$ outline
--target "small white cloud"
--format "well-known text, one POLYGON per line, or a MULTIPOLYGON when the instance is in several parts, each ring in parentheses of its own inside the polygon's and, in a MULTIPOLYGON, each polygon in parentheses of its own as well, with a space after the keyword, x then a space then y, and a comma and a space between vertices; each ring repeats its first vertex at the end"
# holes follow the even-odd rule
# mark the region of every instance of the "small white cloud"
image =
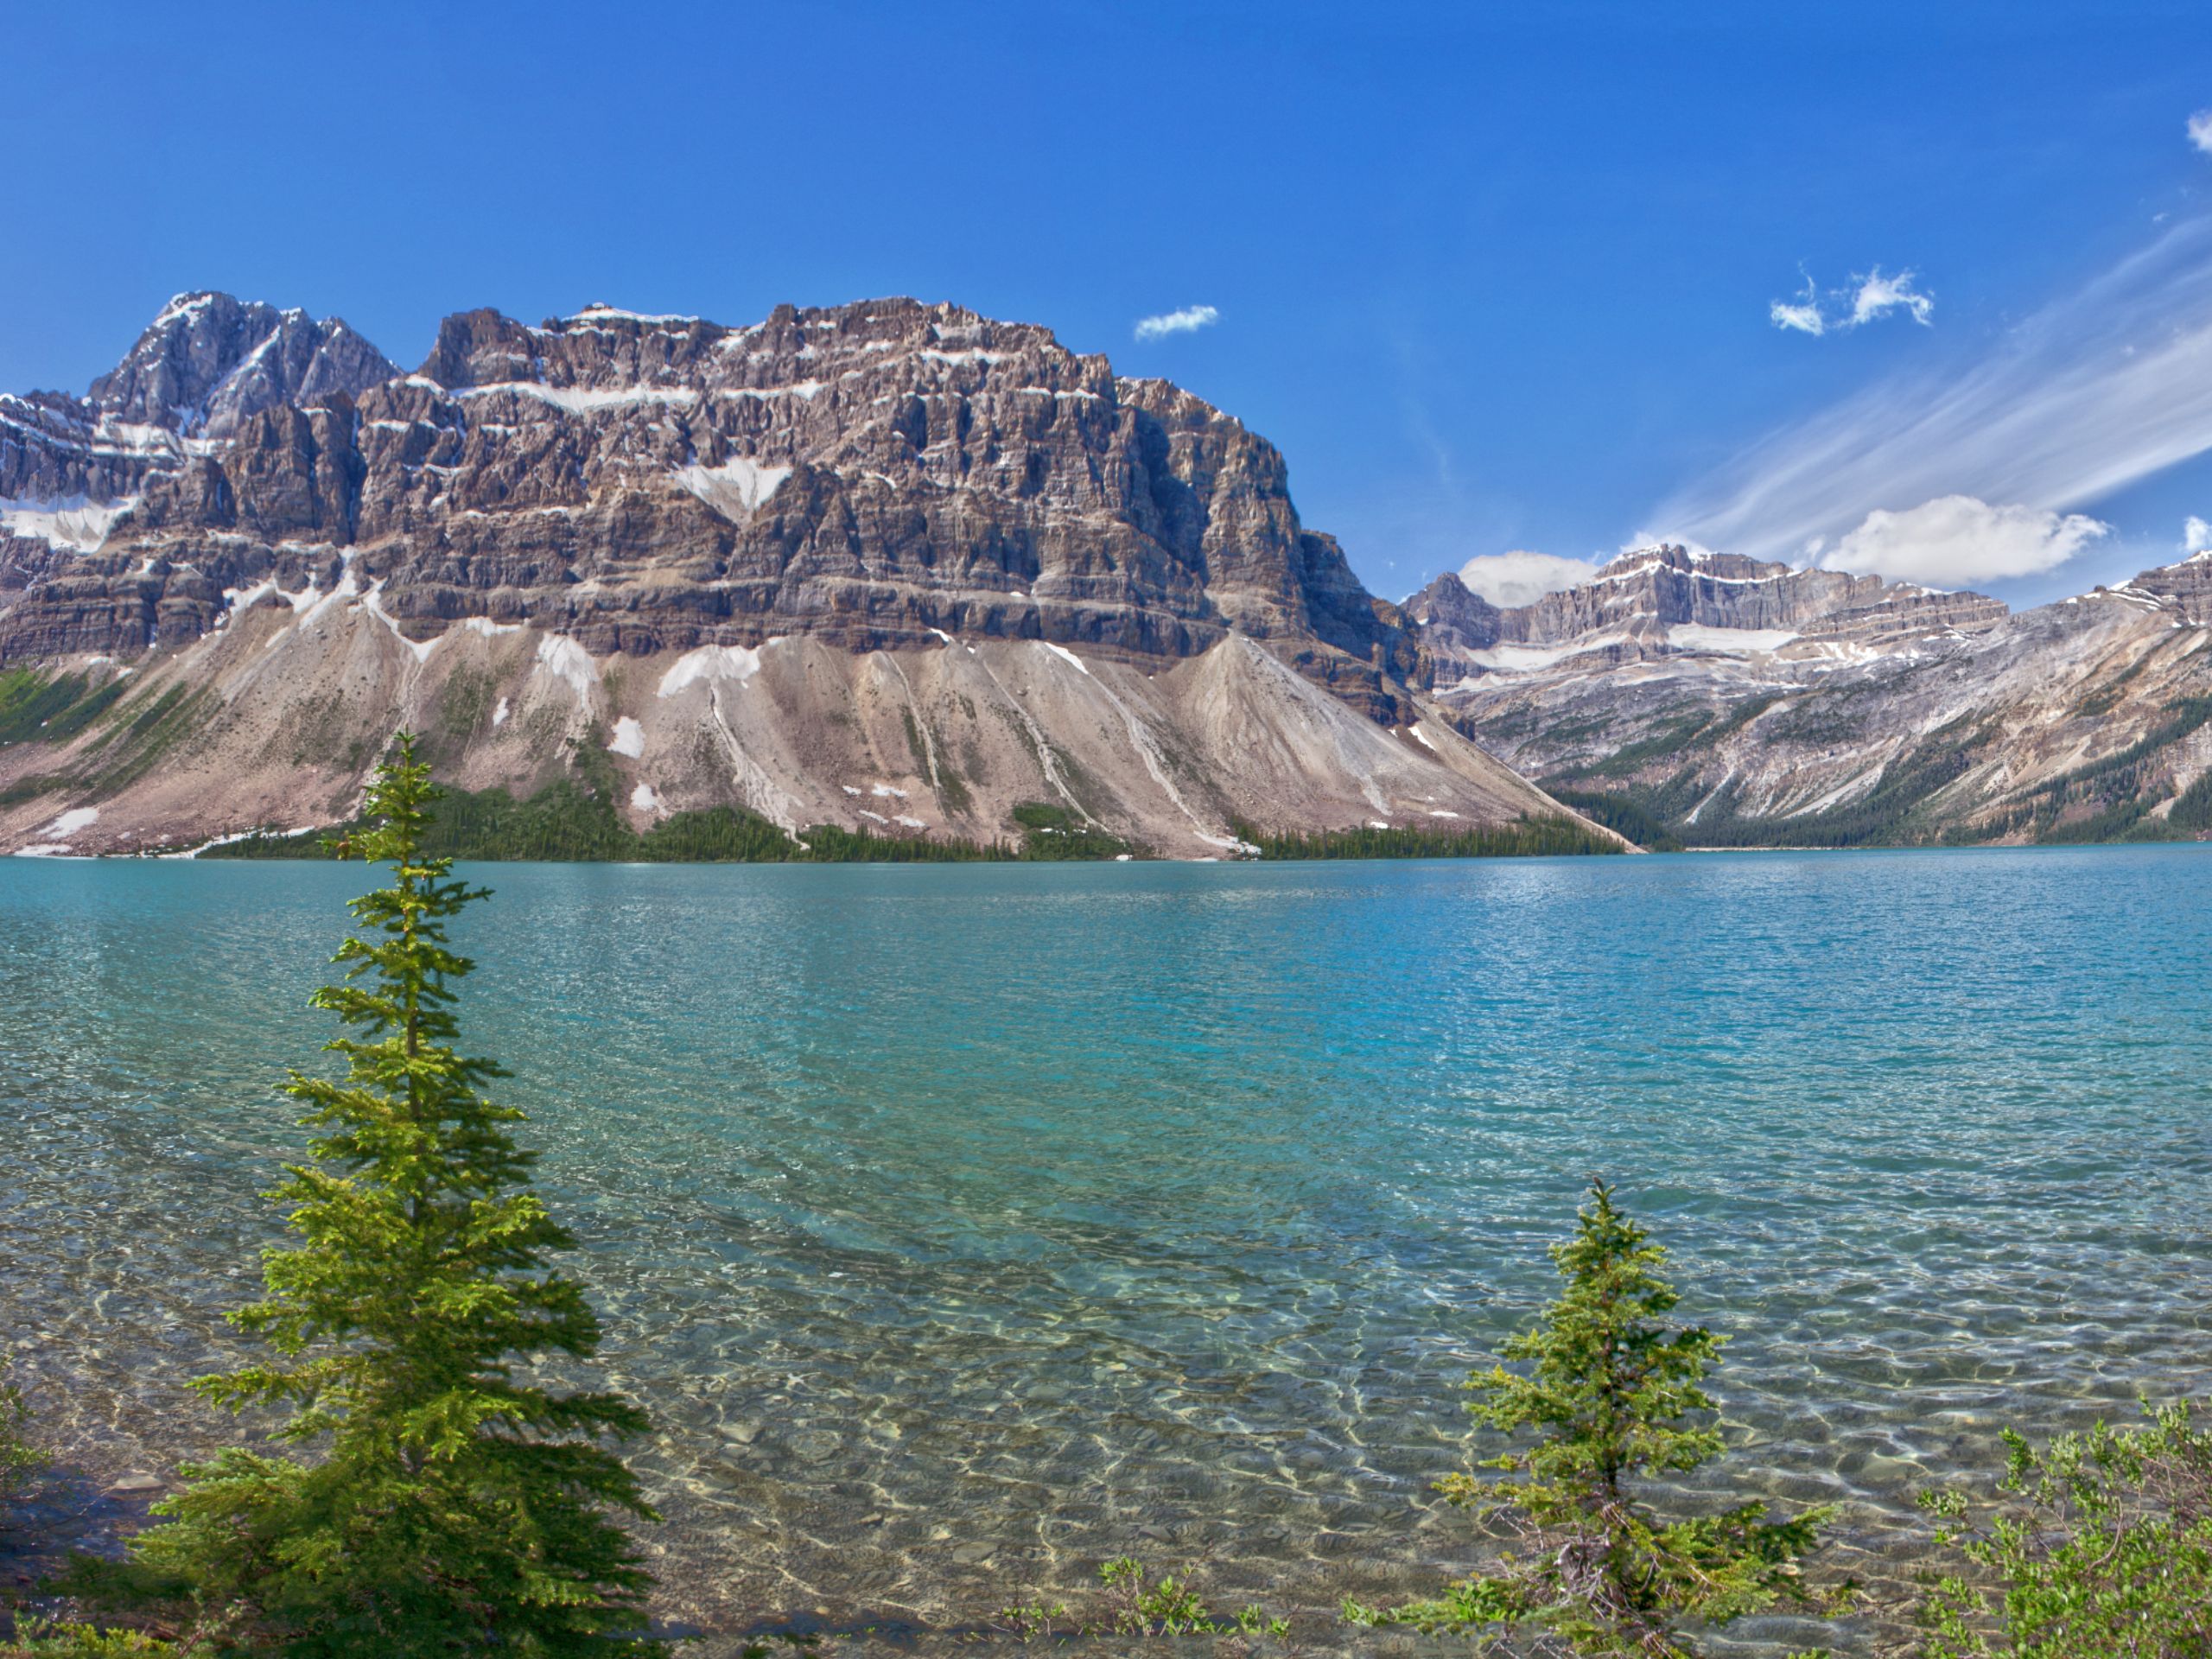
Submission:
POLYGON ((1809 275, 1802 293, 1795 299, 1770 302, 1770 321, 1775 327, 1819 337, 1828 333, 1852 330, 1902 308, 1923 326, 1932 326, 1934 296, 1916 287, 1916 274, 1909 269, 1894 276, 1885 276, 1878 265, 1866 274, 1853 276, 1850 286, 1822 294, 1809 275))
POLYGON ((1775 326, 1786 330, 1794 330, 1818 337, 1826 332, 1827 325, 1821 308, 1817 285, 1808 273, 1805 274, 1804 287, 1799 298, 1794 302, 1779 300, 1770 302, 1770 319, 1775 326))
POLYGON ((1809 300, 1803 302, 1772 302, 1770 308, 1770 321, 1777 327, 1802 332, 1815 337, 1826 333, 1827 324, 1816 303, 1809 300))
POLYGON ((1135 326, 1135 338, 1141 341, 1151 341, 1177 334, 1192 333, 1217 322, 1220 315, 1217 308, 1211 305, 1196 305, 1141 319, 1135 326))
POLYGON ((1591 580, 1599 567, 1588 562, 1516 549, 1498 555, 1481 556, 1468 560, 1458 573, 1462 582, 1472 592, 1500 608, 1529 605, 1548 594, 1561 591, 1591 580))
POLYGON ((1910 510, 1871 512, 1858 527, 1842 537, 1821 563, 1830 568, 1948 588, 2025 575, 2056 568, 2091 542, 2108 534, 2112 527, 2083 514, 2062 514, 2023 505, 1996 506, 1971 496, 1956 494, 1937 498, 1910 510))
POLYGON ((1878 266, 1869 274, 1853 278, 1859 285, 1848 327, 1856 327, 1875 320, 1894 309, 1904 308, 1921 326, 1931 326, 1934 297, 1914 288, 1915 273, 1908 269, 1893 278, 1884 276, 1878 266))
POLYGON ((2191 144, 2201 152, 2212 155, 2212 109, 2205 109, 2192 114, 2186 122, 2186 132, 2191 144))
POLYGON ((2192 554, 2212 548, 2212 524, 2202 518, 2191 515, 2185 521, 2181 550, 2184 554, 2192 554))

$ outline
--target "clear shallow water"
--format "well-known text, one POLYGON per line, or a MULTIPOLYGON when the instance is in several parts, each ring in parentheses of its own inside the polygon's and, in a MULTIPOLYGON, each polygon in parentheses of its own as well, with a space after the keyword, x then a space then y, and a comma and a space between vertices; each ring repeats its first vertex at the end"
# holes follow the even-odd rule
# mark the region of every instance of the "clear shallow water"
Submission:
MULTIPOLYGON (((1717 1392, 1749 1450, 1733 1476, 1782 1497, 1845 1503, 1843 1561, 1878 1580, 1894 1572, 1925 1471, 1993 1462, 1998 1422, 2047 1429, 2208 1380, 2208 1174, 2212 1174, 2212 849, 2164 848, 1400 864, 904 868, 496 867, 463 942, 478 957, 471 1046, 504 1059, 607 1321, 607 1370, 652 1408, 661 1433, 643 1459, 669 1517, 654 1536, 671 1611, 726 1628, 771 1611, 958 1624, 1030 1589, 1075 1590, 1113 1553, 1195 1567, 1221 1598, 1314 1607, 1427 1586, 1465 1554, 1426 1485, 1459 1456, 1459 1376, 1551 1294, 1544 1248, 1567 1226, 1582 1179, 1602 1170, 1675 1250, 1690 1313, 1734 1335, 1717 1392)), ((330 1032, 304 1002, 365 874, 357 866, 0 862, 0 1311, 55 1433, 93 1471, 168 1465, 223 1433, 180 1389, 229 1346, 217 1315, 242 1298, 273 1219, 254 1196, 302 1140, 272 1083, 330 1032)))

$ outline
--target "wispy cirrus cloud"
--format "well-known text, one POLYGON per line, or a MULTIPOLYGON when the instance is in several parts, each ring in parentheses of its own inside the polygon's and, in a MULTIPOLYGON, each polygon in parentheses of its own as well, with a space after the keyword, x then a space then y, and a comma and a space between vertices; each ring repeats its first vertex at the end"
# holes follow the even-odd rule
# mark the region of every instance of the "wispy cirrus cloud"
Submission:
POLYGON ((1216 323, 1220 314, 1215 306, 1200 304, 1140 319, 1134 327, 1134 337, 1140 341, 1151 341, 1179 334, 1192 333, 1216 323))
POLYGON ((2212 448, 2212 214, 2175 223, 2145 249, 2002 335, 1977 361, 1891 377, 1764 440, 1667 501, 1645 521, 1730 550, 1770 557, 1808 558, 1880 510, 1895 513, 1954 496, 2047 512, 2068 513, 2212 448))
POLYGON ((1877 266, 1869 272, 1853 276, 1847 286, 1822 292, 1809 274, 1801 292, 1793 299, 1770 302, 1769 320, 1775 327, 1816 337, 1854 329, 1902 308, 1923 327, 1932 326, 1934 296, 1918 287, 1916 273, 1908 269, 1891 277, 1877 266))

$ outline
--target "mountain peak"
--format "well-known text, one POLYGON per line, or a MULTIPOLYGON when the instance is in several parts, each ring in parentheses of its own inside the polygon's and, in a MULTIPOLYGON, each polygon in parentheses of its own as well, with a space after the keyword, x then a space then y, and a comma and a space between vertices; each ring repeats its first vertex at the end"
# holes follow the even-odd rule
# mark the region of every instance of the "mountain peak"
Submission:
POLYGON ((340 392, 353 396, 397 375, 398 369, 340 319, 312 320, 302 308, 280 309, 262 302, 245 302, 220 290, 192 290, 174 296, 114 369, 93 382, 87 396, 97 414, 111 420, 207 437, 224 436, 252 415, 281 403, 305 406, 340 392))

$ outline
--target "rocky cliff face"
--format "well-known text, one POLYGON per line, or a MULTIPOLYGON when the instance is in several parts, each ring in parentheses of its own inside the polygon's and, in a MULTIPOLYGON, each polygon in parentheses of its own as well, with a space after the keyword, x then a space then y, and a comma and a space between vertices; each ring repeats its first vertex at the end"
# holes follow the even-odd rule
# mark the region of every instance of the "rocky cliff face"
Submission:
POLYGON ((1436 671, 1436 696, 1499 756, 1644 838, 1710 845, 2062 840, 2206 833, 2212 823, 2212 555, 2145 573, 2126 585, 2012 616, 1997 601, 1658 547, 1624 555, 1587 584, 1524 607, 1497 610, 1446 576, 1408 604, 1436 671))
POLYGON ((1553 662, 1580 658, 1615 663, 1679 656, 1740 655, 1753 650, 1783 653, 1802 642, 1845 641, 1876 644, 1908 640, 1934 629, 1977 630, 1996 625, 2008 613, 2003 602, 1972 593, 1946 593, 1827 569, 1804 569, 1663 544, 1630 551, 1601 569, 1592 581, 1523 607, 1498 609, 1469 591, 1456 574, 1446 572, 1406 603, 1441 680, 1528 667, 1538 653, 1553 662))
POLYGON ((182 436, 214 440, 230 436, 246 419, 276 405, 314 406, 364 391, 397 376, 399 370, 340 319, 313 321, 302 311, 238 302, 226 294, 205 292, 177 296, 116 368, 93 383, 86 402, 102 417, 120 428, 149 427, 182 436))
POLYGON ((1483 823, 1556 809, 1484 748, 1652 837, 1712 842, 2030 838, 2210 827, 2212 558, 2016 618, 1993 600, 1662 545, 1624 555, 1579 588, 1501 609, 1447 575, 1398 608, 1365 593, 1334 541, 1300 523, 1281 454, 1233 418, 1164 381, 1128 378, 1035 327, 902 299, 777 313, 746 327, 599 307, 532 327, 488 309, 449 317, 418 372, 404 374, 341 321, 195 293, 178 297, 89 392, 0 397, 0 845, 122 847, 343 817, 385 737, 403 721, 435 734, 443 776, 519 791, 611 767, 633 825, 685 807, 741 804, 782 823, 994 838, 1015 804, 1041 800, 1156 850, 1200 856, 1234 845, 1234 829, 1483 823))
POLYGON ((1335 542, 1299 523, 1281 455, 1237 421, 1164 381, 1125 378, 1040 328, 902 299, 776 314, 745 328, 600 306, 532 327, 490 310, 449 317, 419 372, 403 375, 342 323, 194 294, 179 297, 87 396, 0 399, 0 656, 56 709, 0 754, 1 834, 48 844, 41 825, 91 810, 68 844, 100 847, 341 814, 384 737, 402 721, 442 733, 448 776, 526 789, 595 752, 613 755, 636 822, 685 804, 744 804, 791 825, 820 822, 993 836, 1012 802, 1042 798, 1167 852, 1226 847, 1232 820, 1284 828, 1506 817, 1557 810, 1453 731, 1425 700, 1417 631, 1359 586, 1335 542))
POLYGON ((78 411, 78 424, 0 476, 15 498, 129 506, 58 586, 27 569, 24 596, 0 623, 0 660, 88 650, 130 654, 219 622, 223 595, 349 551, 410 640, 428 640, 470 616, 561 632, 597 656, 739 645, 801 630, 856 650, 924 642, 940 631, 1187 657, 1235 632, 1280 643, 1315 677, 1392 713, 1392 680, 1413 664, 1403 635, 1351 575, 1336 543, 1297 522, 1281 454, 1223 413, 1163 382, 1117 378, 1104 359, 1070 353, 1045 329, 899 300, 776 315, 747 328, 598 308, 534 328, 486 310, 449 318, 421 372, 401 378, 340 325, 199 296, 174 305, 78 411))

